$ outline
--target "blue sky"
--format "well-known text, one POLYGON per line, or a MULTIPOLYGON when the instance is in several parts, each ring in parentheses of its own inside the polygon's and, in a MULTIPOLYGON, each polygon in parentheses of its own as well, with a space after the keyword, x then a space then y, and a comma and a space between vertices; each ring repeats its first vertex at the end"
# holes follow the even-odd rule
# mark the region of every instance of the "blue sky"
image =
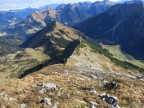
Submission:
MULTIPOLYGON (((51 4, 66 3, 72 3, 77 2, 88 1, 86 0, 0 0, 0 10, 15 9, 25 8, 28 7, 39 7, 47 4, 51 4)), ((87 0, 93 2, 97 0, 87 0)))

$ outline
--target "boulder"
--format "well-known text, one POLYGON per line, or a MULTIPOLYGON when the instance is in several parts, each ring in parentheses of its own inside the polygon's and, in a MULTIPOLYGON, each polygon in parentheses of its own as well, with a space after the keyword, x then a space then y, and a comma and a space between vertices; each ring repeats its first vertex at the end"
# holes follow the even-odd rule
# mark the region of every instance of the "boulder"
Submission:
POLYGON ((108 83, 108 81, 104 79, 102 79, 101 82, 104 83, 108 83))
POLYGON ((89 92, 92 94, 98 94, 94 87, 90 88, 89 92))
POLYGON ((11 101, 17 101, 17 99, 10 97, 8 97, 8 100, 11 101))
POLYGON ((119 86, 118 85, 117 83, 113 81, 112 83, 111 81, 111 89, 115 89, 119 86))
POLYGON ((118 98, 114 96, 108 96, 110 95, 103 93, 105 94, 101 94, 100 96, 102 99, 103 100, 107 103, 113 106, 111 107, 113 108, 120 108, 118 104, 119 102, 118 98))
POLYGON ((5 100, 12 101, 17 101, 17 99, 10 97, 9 97, 6 95, 4 96, 5 100))
POLYGON ((59 103, 57 102, 55 103, 53 108, 58 108, 59 103))
POLYGON ((89 78, 96 79, 98 79, 98 77, 94 75, 89 75, 89 78))
POLYGON ((92 108, 98 108, 99 105, 95 102, 91 101, 90 100, 90 104, 92 108))
POLYGON ((41 89, 39 92, 41 94, 43 94, 47 91, 45 89, 41 89))
POLYGON ((42 86, 44 88, 49 89, 58 90, 58 86, 56 84, 52 83, 41 83, 40 86, 42 86))
POLYGON ((25 104, 20 104, 20 108, 26 108, 27 105, 25 104))
POLYGON ((52 106, 50 105, 52 105, 51 100, 50 98, 45 98, 40 102, 44 105, 52 106))
POLYGON ((67 94, 66 98, 69 99, 70 99, 70 94, 67 94))
POLYGON ((119 85, 115 82, 113 81, 109 83, 106 83, 105 87, 109 89, 116 89, 118 86, 119 85))
POLYGON ((137 79, 144 81, 144 76, 136 76, 137 79))

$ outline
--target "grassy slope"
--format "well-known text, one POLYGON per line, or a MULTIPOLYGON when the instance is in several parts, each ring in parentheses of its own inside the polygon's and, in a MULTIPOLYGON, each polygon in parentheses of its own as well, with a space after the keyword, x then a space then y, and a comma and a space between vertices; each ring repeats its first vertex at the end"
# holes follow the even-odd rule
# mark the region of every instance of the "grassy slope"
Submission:
POLYGON ((22 72, 26 71, 26 70, 36 66, 46 60, 50 58, 49 57, 43 53, 43 51, 39 49, 35 49, 27 48, 27 49, 20 51, 16 52, 12 54, 7 55, 0 58, 0 77, 1 75, 0 85, 2 85, 6 83, 12 78, 18 77, 22 72))
MULTIPOLYGON (((122 60, 117 58, 110 53, 109 52, 107 49, 103 49, 101 46, 95 45, 87 41, 82 41, 81 44, 85 43, 90 46, 93 50, 91 51, 104 55, 106 57, 108 57, 114 64, 115 62, 115 65, 119 66, 125 69, 135 69, 141 71, 139 72, 143 72, 144 70, 144 68, 138 67, 138 66, 131 63, 132 62, 122 61, 122 60)), ((84 47, 84 45, 81 45, 81 47, 84 47)))

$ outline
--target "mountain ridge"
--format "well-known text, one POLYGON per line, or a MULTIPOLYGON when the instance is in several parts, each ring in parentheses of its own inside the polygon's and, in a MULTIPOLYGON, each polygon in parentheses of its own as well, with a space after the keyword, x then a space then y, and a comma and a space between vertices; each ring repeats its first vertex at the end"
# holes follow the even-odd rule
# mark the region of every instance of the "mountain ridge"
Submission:
POLYGON ((15 108, 23 106, 40 108, 46 106, 56 106, 64 108, 71 107, 75 107, 76 103, 80 107, 94 107, 90 102, 99 102, 94 106, 99 106, 104 108, 116 106, 113 104, 103 100, 103 96, 110 94, 109 99, 117 102, 116 104, 118 107, 120 106, 136 108, 143 106, 143 100, 142 96, 143 90, 143 70, 140 71, 140 68, 114 58, 108 51, 103 49, 99 46, 92 42, 91 39, 79 31, 61 24, 61 23, 55 21, 48 25, 23 43, 21 46, 25 48, 12 54, 9 54, 0 58, 0 85, 2 85, 0 89, 1 93, 0 98, 3 102, 0 107, 6 106, 7 107, 15 108), (51 100, 49 105, 43 103, 46 99, 51 100), (115 84, 115 87, 111 86, 111 84, 115 84), (132 103, 133 101, 134 105, 127 103, 132 103), (59 105, 54 103, 59 102, 59 105), (124 94, 129 94, 127 96, 124 94))

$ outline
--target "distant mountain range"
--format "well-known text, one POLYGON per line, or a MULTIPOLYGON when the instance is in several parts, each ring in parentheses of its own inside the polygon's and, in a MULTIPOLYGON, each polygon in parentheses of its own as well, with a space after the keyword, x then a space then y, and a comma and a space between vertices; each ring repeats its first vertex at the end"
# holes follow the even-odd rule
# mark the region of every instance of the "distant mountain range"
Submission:
MULTIPOLYGON (((46 5, 36 9, 37 8, 27 8, 23 9, 9 10, 2 11, 1 9, 0 14, 0 36, 1 36, 9 35, 10 33, 8 32, 13 31, 11 34, 17 33, 18 33, 16 29, 20 30, 17 28, 21 27, 22 30, 19 31, 24 31, 24 29, 22 29, 22 26, 24 26, 20 24, 24 24, 25 20, 25 18, 34 12, 44 10, 50 9, 54 9, 59 5, 57 4, 52 4, 50 5, 46 5)), ((28 28, 26 29, 29 29, 29 25, 28 28)))
POLYGON ((75 25, 74 29, 75 28, 79 30, 92 38, 100 40, 101 42, 105 42, 107 44, 120 44, 123 51, 124 51, 134 56, 135 58, 140 59, 144 59, 144 49, 143 51, 144 43, 144 6, 143 2, 139 1, 129 1, 131 2, 126 2, 122 4, 118 4, 112 7, 103 13, 97 16, 91 18, 79 24, 75 25))
MULTIPOLYGON (((6 26, 1 29, 0 28, 0 33, 3 35, 13 35, 15 36, 24 38, 31 35, 35 33, 44 27, 48 24, 55 20, 60 22, 65 25, 70 26, 71 26, 84 20, 91 17, 99 14, 105 11, 109 8, 115 4, 116 3, 106 0, 104 1, 98 1, 93 3, 89 2, 82 2, 71 4, 62 4, 58 6, 58 5, 52 5, 45 6, 41 8, 38 10, 33 9, 34 12, 32 12, 32 9, 29 9, 30 12, 28 12, 32 14, 26 14, 29 15, 25 18, 19 17, 25 12, 22 12, 28 10, 28 9, 22 11, 21 9, 21 15, 18 16, 14 15, 14 17, 22 19, 22 20, 15 21, 14 23, 10 23, 6 24, 6 26)), ((17 13, 19 13, 19 11, 14 12, 17 13)), ((13 11, 12 14, 14 14, 13 11)), ((11 15, 10 13, 9 15, 11 15)), ((7 19, 6 21, 8 21, 7 19)))
POLYGON ((28 15, 26 22, 30 23, 31 24, 35 23, 36 24, 40 26, 45 26, 49 23, 54 20, 56 20, 62 23, 63 24, 70 26, 71 26, 82 21, 95 15, 99 14, 103 12, 115 4, 116 3, 106 0, 101 2, 99 1, 93 3, 89 2, 83 2, 71 4, 62 4, 57 7, 58 8, 53 9, 49 9, 37 12, 32 13, 29 17, 28 15))

